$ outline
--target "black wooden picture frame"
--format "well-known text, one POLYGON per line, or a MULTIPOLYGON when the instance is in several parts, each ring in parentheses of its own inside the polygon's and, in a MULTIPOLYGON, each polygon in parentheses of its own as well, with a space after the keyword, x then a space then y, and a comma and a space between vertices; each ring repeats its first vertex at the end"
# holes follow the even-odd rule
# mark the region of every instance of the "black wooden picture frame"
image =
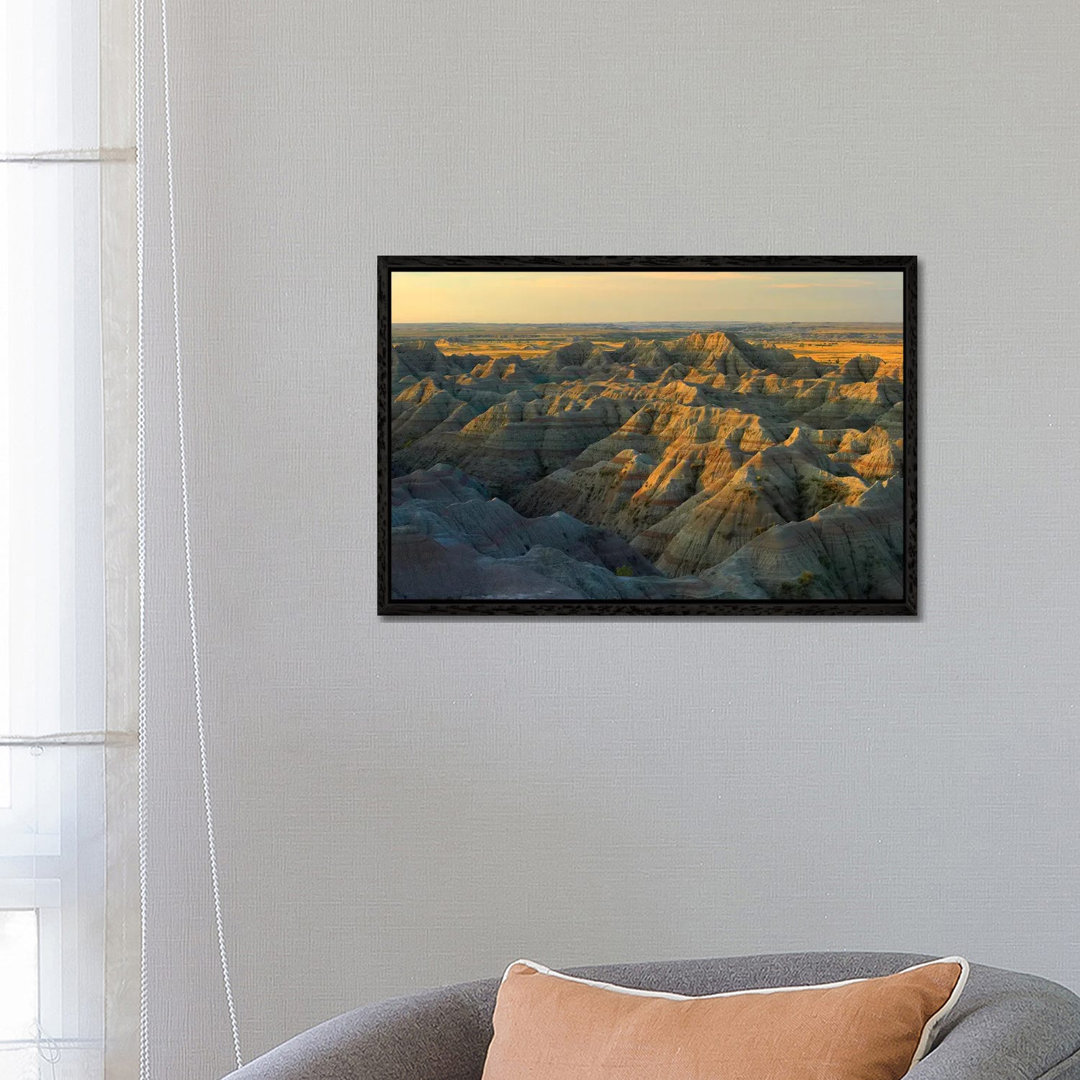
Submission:
MULTIPOLYGON (((377 433, 378 437, 377 526, 378 615, 391 616, 675 616, 680 617, 917 616, 917 258, 913 256, 624 256, 379 256, 377 268, 377 433), (476 273, 507 271, 703 272, 778 273, 817 272, 902 273, 902 443, 899 472, 902 482, 902 547, 896 572, 903 591, 891 595, 843 598, 800 595, 799 578, 793 594, 745 598, 684 598, 556 599, 521 596, 404 596, 394 589, 394 545, 392 496, 396 471, 392 442, 392 402, 403 387, 392 382, 394 347, 391 314, 393 275, 397 272, 448 271, 476 273)), ((702 334, 723 327, 725 320, 701 323, 702 334)))

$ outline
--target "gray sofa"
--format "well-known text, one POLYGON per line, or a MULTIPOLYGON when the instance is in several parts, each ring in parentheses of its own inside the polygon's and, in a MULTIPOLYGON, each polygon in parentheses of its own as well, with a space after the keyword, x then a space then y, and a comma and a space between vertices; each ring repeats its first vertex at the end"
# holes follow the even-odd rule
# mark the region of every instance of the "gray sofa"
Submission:
MULTIPOLYGON (((303 1033, 230 1075, 229 1080, 480 1080, 487 1048, 492 1036, 491 1019, 498 982, 497 978, 437 989, 358 1009, 303 1033)), ((929 1055, 908 1073, 910 1080, 1080 1080, 1080 1000, 1065 988, 1040 978, 972 964, 969 981, 929 1055)), ((693 995, 780 985, 801 985, 888 974, 932 958, 908 954, 870 953, 808 953, 632 964, 574 969, 573 973, 621 985, 693 995)))

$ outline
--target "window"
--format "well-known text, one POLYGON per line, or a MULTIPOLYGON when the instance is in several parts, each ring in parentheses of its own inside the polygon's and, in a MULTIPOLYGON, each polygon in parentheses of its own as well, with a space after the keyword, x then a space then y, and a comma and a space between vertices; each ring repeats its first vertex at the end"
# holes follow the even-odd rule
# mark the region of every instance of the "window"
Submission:
POLYGON ((105 846, 104 839, 105 654, 102 436, 101 199, 98 104, 98 0, 8 0, 0 17, 5 47, 0 165, 0 336, 5 362, 0 379, 0 750, 0 1080, 89 1080, 103 1075, 105 846))

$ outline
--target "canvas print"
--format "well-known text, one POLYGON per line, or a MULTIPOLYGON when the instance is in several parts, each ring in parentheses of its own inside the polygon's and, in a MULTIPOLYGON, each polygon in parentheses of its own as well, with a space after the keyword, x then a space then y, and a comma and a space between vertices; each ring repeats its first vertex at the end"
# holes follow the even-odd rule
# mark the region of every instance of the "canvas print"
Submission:
POLYGON ((914 384, 915 259, 908 257, 833 259, 454 259, 383 257, 379 266, 380 342, 380 612, 384 614, 915 614, 914 384))

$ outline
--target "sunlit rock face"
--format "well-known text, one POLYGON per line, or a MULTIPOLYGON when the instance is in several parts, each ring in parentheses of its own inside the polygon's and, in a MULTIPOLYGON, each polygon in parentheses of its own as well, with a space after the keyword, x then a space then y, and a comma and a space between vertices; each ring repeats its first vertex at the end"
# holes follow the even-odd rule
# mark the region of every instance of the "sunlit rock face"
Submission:
POLYGON ((391 360, 391 464, 393 479, 392 590, 402 598, 690 599, 695 598, 896 599, 902 597, 903 364, 897 344, 859 340, 846 350, 833 339, 822 349, 764 329, 752 340, 730 330, 711 329, 656 338, 608 331, 572 336, 546 351, 503 326, 501 348, 486 355, 482 345, 432 338, 395 344, 391 360))

